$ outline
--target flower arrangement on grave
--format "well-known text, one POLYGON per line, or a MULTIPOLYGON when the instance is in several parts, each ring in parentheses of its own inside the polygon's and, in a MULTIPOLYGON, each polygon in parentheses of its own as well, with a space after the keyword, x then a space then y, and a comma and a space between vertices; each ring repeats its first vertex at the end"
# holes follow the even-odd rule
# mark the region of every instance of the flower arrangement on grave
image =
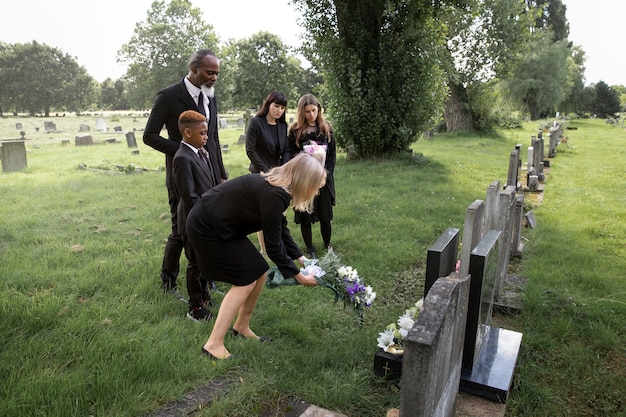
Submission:
POLYGON ((389 324, 383 332, 379 333, 379 337, 377 339, 379 349, 380 348, 386 352, 399 355, 404 353, 404 348, 403 341, 414 324, 415 321, 420 313, 423 309, 423 299, 421 299, 416 302, 414 306, 406 310, 404 314, 399 317, 396 323, 389 324))
MULTIPOLYGON (((309 260, 305 262, 305 267, 301 269, 301 272, 306 275, 313 273, 319 285, 330 289, 334 295, 334 302, 341 300, 346 308, 350 307, 355 313, 359 322, 362 323, 364 309, 370 307, 376 297, 376 294, 371 286, 365 284, 363 280, 358 273, 353 267, 342 264, 339 254, 338 256, 330 247, 327 254, 323 257, 319 259, 309 260)), ((285 285, 299 285, 295 278, 285 279, 276 267, 270 268, 266 282, 267 288, 274 288, 285 285)))

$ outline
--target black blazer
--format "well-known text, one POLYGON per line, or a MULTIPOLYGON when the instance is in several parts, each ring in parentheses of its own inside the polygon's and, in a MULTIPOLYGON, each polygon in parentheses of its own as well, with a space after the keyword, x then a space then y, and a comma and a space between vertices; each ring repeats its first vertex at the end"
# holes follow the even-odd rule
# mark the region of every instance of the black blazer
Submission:
MULTIPOLYGON (((180 81, 165 88, 157 93, 153 106, 144 131, 143 138, 144 143, 161 152, 165 153, 166 161, 166 186, 175 187, 171 175, 171 166, 174 155, 178 150, 182 138, 178 128, 178 119, 181 113, 187 110, 199 110, 196 103, 189 93, 182 78, 180 81), (168 139, 161 136, 162 127, 167 129, 168 139)), ((227 174, 223 164, 221 149, 218 136, 217 117, 217 105, 215 97, 209 99, 210 116, 208 120, 208 140, 205 146, 211 158, 215 176, 220 180, 227 179, 227 174)))
POLYGON ((173 157, 172 166, 172 174, 177 194, 179 198, 177 209, 177 227, 180 234, 186 234, 186 229, 185 227, 187 216, 194 204, 199 200, 203 193, 217 185, 212 174, 204 160, 188 146, 181 142, 178 150, 173 157))
POLYGON ((282 165, 291 159, 287 137, 287 124, 277 120, 277 127, 279 143, 277 148, 271 133, 270 126, 267 122, 266 118, 261 116, 256 116, 250 120, 246 133, 246 152, 251 162, 249 169, 251 173, 267 172, 273 167, 282 165))

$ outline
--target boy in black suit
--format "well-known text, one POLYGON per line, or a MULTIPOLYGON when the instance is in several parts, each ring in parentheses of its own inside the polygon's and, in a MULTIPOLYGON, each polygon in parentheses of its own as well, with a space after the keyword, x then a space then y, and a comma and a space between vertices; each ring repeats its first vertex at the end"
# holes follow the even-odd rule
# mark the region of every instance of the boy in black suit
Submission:
POLYGON ((184 250, 187 260, 186 281, 189 298, 189 311, 186 316, 195 321, 207 321, 212 317, 207 307, 212 304, 208 289, 208 280, 201 276, 196 260, 196 255, 188 240, 186 230, 186 221, 188 213, 204 192, 217 185, 214 172, 206 148, 208 123, 205 116, 195 110, 187 110, 180 114, 178 124, 182 139, 178 150, 175 154, 172 163, 172 174, 177 194, 179 198, 177 209, 177 228, 182 238, 184 245, 184 250))

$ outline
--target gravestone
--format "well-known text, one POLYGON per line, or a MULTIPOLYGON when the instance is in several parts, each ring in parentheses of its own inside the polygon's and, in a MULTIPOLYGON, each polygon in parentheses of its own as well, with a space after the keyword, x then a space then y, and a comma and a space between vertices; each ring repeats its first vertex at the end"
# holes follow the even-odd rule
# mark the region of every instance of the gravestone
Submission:
POLYGON ((522 232, 524 213, 524 194, 521 193, 516 196, 514 210, 512 215, 511 256, 518 257, 522 254, 524 245, 522 241, 522 232))
POLYGON ((250 120, 254 117, 253 116, 249 111, 247 111, 243 113, 243 118, 245 122, 243 135, 242 133, 242 136, 241 134, 238 140, 238 144, 245 144, 246 140, 246 134, 249 124, 250 120))
POLYGON ((512 386, 513 375, 522 339, 521 333, 494 327, 492 323, 493 306, 495 291, 494 283, 496 279, 501 241, 501 232, 493 230, 488 232, 478 245, 472 252, 470 263, 470 274, 471 280, 467 316, 467 326, 465 331, 460 390, 478 396, 497 402, 505 403, 512 386))
POLYGON ((115 126, 114 129, 115 132, 121 132, 123 131, 122 126, 115 126))
POLYGON ((127 145, 130 148, 136 148, 137 146, 137 144, 134 132, 130 132, 130 131, 125 134, 127 145))
POLYGON ((515 149, 511 151, 507 179, 505 186, 514 186, 516 190, 519 188, 518 180, 519 176, 520 158, 520 149, 515 149))
POLYGON ((96 120, 96 130, 99 131, 107 131, 107 125, 103 118, 99 118, 97 119, 96 120))
POLYGON ((533 146, 529 146, 527 149, 527 171, 530 171, 532 167, 533 157, 533 146))
POLYGON ((455 405, 460 383, 463 343, 465 332, 470 280, 468 276, 454 272, 446 277, 437 279, 424 299, 424 309, 419 315, 404 341, 405 350, 403 356, 400 398, 400 417, 453 417, 455 413, 455 405))
POLYGON ((430 288, 438 278, 445 277, 456 270, 456 266, 459 242, 459 229, 455 228, 448 228, 428 250, 427 257, 427 264, 426 268, 424 296, 426 296, 430 288))
POLYGON ((556 150, 560 140, 561 130, 559 122, 554 122, 554 126, 550 128, 549 135, 549 145, 548 158, 554 158, 556 155, 556 150))
POLYGON ((462 274, 468 274, 469 270, 469 263, 471 251, 480 241, 482 237, 483 224, 484 220, 484 212, 485 204, 483 200, 475 200, 466 210, 465 222, 464 222, 462 243, 461 248, 460 267, 459 272, 462 274))
POLYGON ((81 123, 79 128, 79 132, 86 132, 90 131, 90 127, 88 125, 84 124, 81 123))
POLYGON ((220 129, 224 129, 228 127, 227 119, 225 118, 220 118, 219 121, 219 127, 220 129))
POLYGON ((15 124, 16 130, 22 130, 23 128, 23 124, 18 122, 18 123, 15 124))
POLYGON ((499 194, 499 201, 498 224, 495 230, 501 231, 498 265, 498 270, 496 275, 495 290, 495 299, 498 300, 505 285, 506 278, 508 273, 508 268, 510 256, 511 238, 511 220, 515 203, 515 187, 507 187, 499 194))
POLYGON ((533 167, 535 170, 539 181, 544 181, 544 175, 543 171, 544 165, 544 147, 543 138, 535 138, 533 145, 533 167))
POLYGON ((82 133, 75 136, 75 146, 86 146, 93 145, 93 139, 91 135, 89 134, 82 133))
POLYGON ((238 127, 241 128, 245 126, 245 122, 243 118, 239 118, 237 122, 238 127))
POLYGON ((27 166, 27 160, 24 140, 13 140, 9 141, 4 141, 0 142, 0 156, 2 164, 2 172, 14 172, 24 170, 27 166))
POLYGON ((500 182, 499 180, 493 180, 489 185, 486 192, 485 208, 485 212, 483 226, 481 235, 484 235, 488 231, 493 229, 497 229, 498 219, 499 204, 500 182))
POLYGON ((47 132, 56 132, 56 126, 54 122, 48 121, 46 122, 44 122, 44 130, 47 132))

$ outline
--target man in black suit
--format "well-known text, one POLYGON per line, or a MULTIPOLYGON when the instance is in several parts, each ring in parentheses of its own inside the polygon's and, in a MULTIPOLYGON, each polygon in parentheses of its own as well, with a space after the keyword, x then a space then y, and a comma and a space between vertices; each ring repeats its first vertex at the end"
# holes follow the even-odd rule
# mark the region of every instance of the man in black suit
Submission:
POLYGON ((177 229, 183 240, 185 253, 187 260, 186 276, 189 310, 187 317, 198 322, 208 321, 212 315, 206 307, 213 304, 208 291, 208 280, 201 275, 196 259, 196 253, 189 242, 186 230, 186 219, 191 209, 204 193, 217 184, 207 153, 204 147, 207 140, 207 123, 205 115, 193 110, 187 110, 181 114, 178 122, 182 137, 181 144, 172 161, 172 175, 179 200, 177 212, 177 229))
POLYGON ((177 209, 179 198, 177 194, 171 172, 172 160, 179 147, 181 140, 181 134, 178 128, 178 119, 181 113, 187 110, 195 110, 207 116, 208 130, 208 139, 205 146, 212 164, 214 177, 218 183, 227 180, 227 173, 224 167, 218 136, 217 117, 217 105, 213 92, 220 69, 219 60, 211 50, 203 49, 193 54, 189 61, 187 75, 180 81, 158 92, 144 131, 143 138, 144 143, 165 154, 166 180, 171 217, 171 232, 166 242, 160 277, 162 281, 161 285, 164 290, 177 293, 177 281, 180 265, 180 258, 184 245, 177 223, 177 209), (161 136, 163 127, 167 129, 168 139, 161 136))

